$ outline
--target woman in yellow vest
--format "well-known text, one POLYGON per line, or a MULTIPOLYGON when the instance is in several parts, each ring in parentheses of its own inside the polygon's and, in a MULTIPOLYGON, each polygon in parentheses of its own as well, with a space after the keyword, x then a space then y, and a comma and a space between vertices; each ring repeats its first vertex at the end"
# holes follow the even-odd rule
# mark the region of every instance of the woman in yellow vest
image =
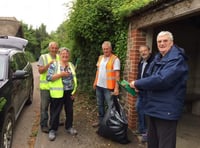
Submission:
POLYGON ((76 76, 75 69, 74 65, 70 62, 69 63, 70 56, 69 49, 68 49, 64 47, 59 49, 60 57, 60 61, 54 63, 50 65, 47 75, 47 80, 50 81, 49 83, 51 100, 50 98, 50 121, 49 140, 53 141, 56 137, 56 132, 58 128, 59 124, 59 117, 64 103, 65 112, 66 116, 65 127, 66 131, 71 134, 77 134, 77 131, 72 127, 73 121, 73 106, 74 96, 73 96, 76 90, 77 86, 77 81, 76 76))

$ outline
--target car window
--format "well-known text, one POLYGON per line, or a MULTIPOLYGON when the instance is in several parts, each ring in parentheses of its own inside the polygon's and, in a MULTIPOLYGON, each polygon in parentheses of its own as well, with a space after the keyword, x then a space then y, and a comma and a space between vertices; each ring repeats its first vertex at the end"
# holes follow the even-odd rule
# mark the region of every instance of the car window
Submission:
POLYGON ((5 63, 5 56, 1 56, 0 54, 0 65, 1 63, 0 70, 0 80, 3 80, 5 73, 6 68, 4 67, 6 66, 5 63))
POLYGON ((17 62, 19 66, 20 71, 21 70, 24 69, 27 64, 27 62, 25 58, 24 53, 19 53, 18 52, 17 57, 18 55, 17 62))
POLYGON ((11 69, 14 73, 16 70, 23 70, 24 68, 27 64, 26 60, 23 53, 18 53, 14 55, 13 55, 11 59, 10 66, 11 64, 11 69))

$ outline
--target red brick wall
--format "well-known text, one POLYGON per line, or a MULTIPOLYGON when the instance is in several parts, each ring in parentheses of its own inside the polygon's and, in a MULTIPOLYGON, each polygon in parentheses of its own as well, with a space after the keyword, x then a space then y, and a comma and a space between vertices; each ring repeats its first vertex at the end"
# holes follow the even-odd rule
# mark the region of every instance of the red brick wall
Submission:
MULTIPOLYGON (((137 77, 137 67, 140 58, 139 55, 138 49, 140 45, 145 45, 146 43, 146 35, 143 31, 136 29, 132 29, 131 24, 129 27, 128 39, 128 43, 127 56, 125 68, 124 73, 124 79, 130 82, 131 81, 136 79, 137 77)), ((135 107, 136 97, 131 96, 131 95, 126 93, 125 95, 126 101, 125 103, 126 109, 128 113, 128 123, 129 127, 131 130, 135 130, 137 127, 137 115, 135 107)))

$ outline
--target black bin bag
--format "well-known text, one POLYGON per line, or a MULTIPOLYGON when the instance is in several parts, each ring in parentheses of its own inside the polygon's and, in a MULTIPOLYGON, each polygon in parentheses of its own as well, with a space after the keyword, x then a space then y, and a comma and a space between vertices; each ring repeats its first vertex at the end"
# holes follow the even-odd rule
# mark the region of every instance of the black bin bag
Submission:
POLYGON ((126 144, 130 142, 128 139, 127 132, 128 127, 128 123, 125 111, 119 102, 117 96, 112 96, 111 101, 112 99, 112 105, 108 108, 106 113, 97 131, 98 134, 103 137, 106 138, 110 139, 114 141, 122 144, 126 144))

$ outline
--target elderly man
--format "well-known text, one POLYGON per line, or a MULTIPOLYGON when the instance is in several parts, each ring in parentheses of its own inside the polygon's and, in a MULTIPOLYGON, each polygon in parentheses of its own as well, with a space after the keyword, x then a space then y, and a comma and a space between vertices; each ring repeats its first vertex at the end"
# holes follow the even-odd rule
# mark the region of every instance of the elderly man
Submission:
POLYGON ((47 79, 46 81, 47 71, 48 69, 51 63, 52 63, 56 60, 59 60, 59 55, 57 55, 58 50, 59 48, 57 43, 55 42, 50 42, 48 47, 49 51, 50 52, 46 54, 42 54, 39 59, 38 64, 38 70, 40 74, 40 93, 41 97, 40 110, 40 124, 42 132, 48 133, 49 132, 48 125, 48 117, 49 119, 48 113, 48 109, 50 101, 49 86, 47 79))
POLYGON ((147 91, 145 99, 146 99, 145 110, 145 114, 149 116, 148 129, 148 148, 176 148, 176 133, 177 123, 182 113, 183 108, 184 104, 184 99, 186 91, 186 84, 188 73, 188 67, 186 61, 186 57, 183 49, 178 47, 174 45, 173 41, 173 37, 171 33, 167 31, 161 31, 157 36, 157 45, 159 52, 155 57, 149 68, 147 72, 148 77, 130 82, 130 86, 138 91, 143 90, 147 91))
POLYGON ((93 124, 93 127, 97 127, 102 120, 104 116, 105 112, 105 108, 104 103, 105 101, 109 107, 111 103, 111 95, 118 95, 119 93, 119 87, 117 82, 120 78, 120 61, 116 55, 112 54, 112 49, 111 42, 107 41, 104 41, 102 45, 103 55, 99 56, 99 58, 97 64, 97 70, 95 80, 93 84, 93 88, 96 89, 97 105, 98 106, 99 120, 98 122, 93 124))

